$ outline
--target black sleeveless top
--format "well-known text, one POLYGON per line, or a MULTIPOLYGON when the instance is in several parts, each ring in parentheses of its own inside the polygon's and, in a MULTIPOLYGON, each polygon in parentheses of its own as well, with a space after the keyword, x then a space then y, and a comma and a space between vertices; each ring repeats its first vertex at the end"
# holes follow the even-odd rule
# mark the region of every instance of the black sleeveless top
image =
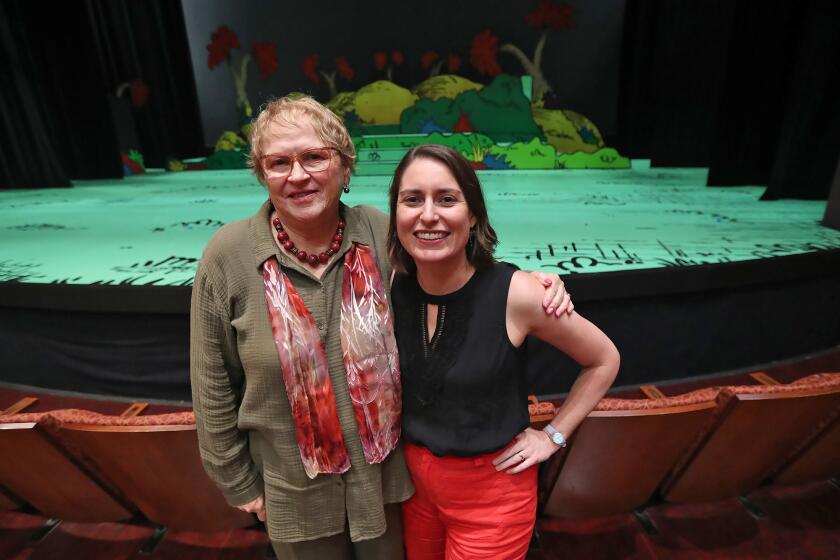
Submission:
POLYGON ((511 278, 517 268, 505 263, 497 263, 488 269, 478 270, 460 290, 443 296, 427 295, 418 284, 415 275, 396 274, 391 292, 395 316, 395 324, 402 376, 403 398, 402 434, 407 441, 425 447, 437 455, 469 456, 493 452, 504 447, 529 424, 527 397, 524 386, 525 344, 516 349, 511 343, 506 330, 506 304, 511 278), (427 335, 426 304, 438 304, 437 328, 430 341, 427 335))

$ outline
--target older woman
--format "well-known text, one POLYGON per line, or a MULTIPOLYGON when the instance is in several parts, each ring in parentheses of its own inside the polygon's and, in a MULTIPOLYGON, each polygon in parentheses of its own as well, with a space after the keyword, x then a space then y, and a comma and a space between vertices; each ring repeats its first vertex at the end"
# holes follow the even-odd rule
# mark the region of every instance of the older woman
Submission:
POLYGON ((536 513, 536 466, 557 451, 613 383, 619 364, 618 352, 603 332, 575 312, 557 319, 537 310, 543 291, 536 279, 492 258, 497 236, 490 225, 478 179, 470 165, 458 152, 443 146, 426 145, 411 149, 397 168, 390 193, 390 224, 389 245, 393 266, 405 273, 396 275, 392 292, 403 379, 403 430, 406 458, 417 492, 403 505, 406 546, 409 560, 456 559, 512 560, 526 556, 536 513), (527 355, 525 338, 533 334, 573 357, 584 368, 556 416, 543 432, 530 429, 522 373, 527 355))
MULTIPOLYGON (((223 226, 208 243, 198 267, 192 295, 191 324, 191 380, 200 450, 205 468, 230 503, 267 521, 268 534, 279 558, 402 558, 399 504, 414 493, 399 442, 401 406, 400 373, 387 295, 391 274, 386 248, 387 216, 369 206, 348 207, 340 203, 341 191, 348 192, 355 156, 353 144, 342 122, 333 113, 310 98, 282 98, 269 103, 253 123, 251 135, 253 173, 268 188, 268 199, 253 217, 223 226)), ((559 314, 570 306, 565 291, 548 289, 544 307, 559 314)))

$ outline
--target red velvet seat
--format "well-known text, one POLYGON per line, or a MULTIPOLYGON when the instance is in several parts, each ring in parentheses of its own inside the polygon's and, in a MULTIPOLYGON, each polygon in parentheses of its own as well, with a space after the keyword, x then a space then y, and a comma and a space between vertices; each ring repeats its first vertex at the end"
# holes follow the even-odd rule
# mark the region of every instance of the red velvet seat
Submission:
POLYGON ((679 396, 660 399, 602 399, 598 406, 584 421, 574 435, 566 453, 558 457, 554 469, 559 468, 559 474, 547 493, 544 514, 569 517, 595 517, 627 512, 646 504, 669 471, 708 419, 715 408, 716 389, 703 389, 679 396))
POLYGON ((662 495, 667 502, 693 502, 712 501, 742 495, 757 487, 780 461, 804 441, 809 441, 815 433, 821 431, 840 405, 840 374, 817 374, 788 385, 724 387, 718 397, 718 407, 711 421, 683 456, 662 488, 662 495))

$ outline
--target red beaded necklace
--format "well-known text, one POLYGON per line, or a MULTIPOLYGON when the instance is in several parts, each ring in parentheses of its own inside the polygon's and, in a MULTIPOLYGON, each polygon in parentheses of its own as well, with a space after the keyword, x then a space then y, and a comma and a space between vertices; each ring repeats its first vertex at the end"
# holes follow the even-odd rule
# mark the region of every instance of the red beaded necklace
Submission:
POLYGON ((345 226, 345 221, 339 220, 336 230, 329 247, 324 251, 318 254, 308 254, 304 251, 297 249, 294 243, 289 237, 288 233, 284 230, 281 222, 279 218, 273 218, 272 223, 277 232, 276 236, 282 247, 303 263, 309 264, 312 267, 316 267, 320 264, 325 264, 329 261, 330 257, 339 251, 343 237, 343 233, 345 226))

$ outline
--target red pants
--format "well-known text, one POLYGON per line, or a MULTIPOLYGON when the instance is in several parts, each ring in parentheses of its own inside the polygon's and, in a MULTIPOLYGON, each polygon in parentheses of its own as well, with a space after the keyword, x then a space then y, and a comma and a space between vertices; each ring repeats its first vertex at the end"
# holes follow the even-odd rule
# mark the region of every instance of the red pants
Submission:
POLYGON ((405 443, 405 458, 416 489, 414 496, 403 504, 404 535, 408 560, 508 560, 525 558, 535 524, 537 497, 537 465, 515 475, 496 471, 491 460, 501 452, 471 457, 437 457, 423 447, 405 443))

